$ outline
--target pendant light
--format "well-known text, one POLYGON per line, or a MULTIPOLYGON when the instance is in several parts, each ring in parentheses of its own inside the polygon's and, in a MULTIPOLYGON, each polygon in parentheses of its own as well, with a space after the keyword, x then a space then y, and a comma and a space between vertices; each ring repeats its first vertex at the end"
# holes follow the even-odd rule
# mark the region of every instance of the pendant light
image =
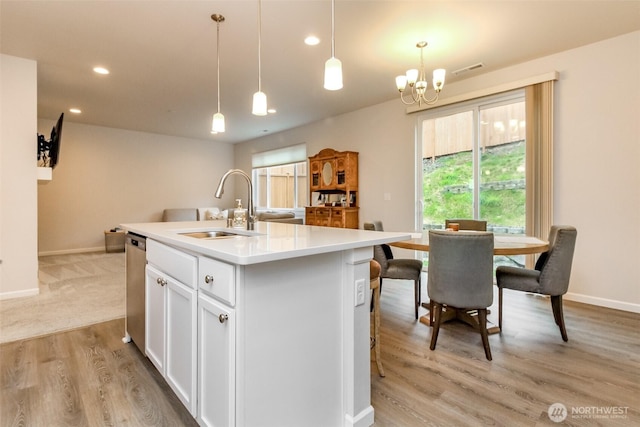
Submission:
POLYGON ((258 0, 258 92, 254 93, 253 97, 253 101, 252 114, 260 116, 263 116, 267 114, 267 99, 266 94, 262 92, 261 85, 261 0, 258 0))
POLYGON ((332 31, 331 46, 331 58, 325 62, 324 87, 327 90, 337 90, 342 89, 343 85, 342 76, 342 65, 340 60, 335 57, 335 0, 331 0, 332 6, 332 26, 331 33, 332 31))
POLYGON ((213 116, 211 133, 217 134, 225 132, 225 124, 224 115, 220 111, 220 23, 225 21, 224 16, 217 14, 211 15, 211 19, 217 23, 217 51, 216 49, 217 57, 217 112, 213 116))

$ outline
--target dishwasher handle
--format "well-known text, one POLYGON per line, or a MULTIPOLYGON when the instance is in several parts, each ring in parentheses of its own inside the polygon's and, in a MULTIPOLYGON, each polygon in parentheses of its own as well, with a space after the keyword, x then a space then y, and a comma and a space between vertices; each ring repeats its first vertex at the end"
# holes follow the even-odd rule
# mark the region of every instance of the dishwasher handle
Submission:
POLYGON ((146 237, 137 235, 135 234, 129 233, 126 237, 126 241, 127 245, 135 246, 136 247, 141 250, 146 251, 146 237))

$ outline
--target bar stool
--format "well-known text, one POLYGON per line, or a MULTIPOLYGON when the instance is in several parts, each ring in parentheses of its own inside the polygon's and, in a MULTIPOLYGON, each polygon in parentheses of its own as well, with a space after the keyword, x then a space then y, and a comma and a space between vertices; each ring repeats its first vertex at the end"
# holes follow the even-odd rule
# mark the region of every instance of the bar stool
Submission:
POLYGON ((375 356, 378 372, 381 377, 385 377, 384 370, 382 364, 380 350, 380 332, 379 334, 380 326, 380 276, 381 266, 376 260, 370 260, 370 289, 372 294, 373 310, 372 310, 374 319, 373 326, 373 337, 370 338, 370 343, 371 349, 375 349, 375 356))

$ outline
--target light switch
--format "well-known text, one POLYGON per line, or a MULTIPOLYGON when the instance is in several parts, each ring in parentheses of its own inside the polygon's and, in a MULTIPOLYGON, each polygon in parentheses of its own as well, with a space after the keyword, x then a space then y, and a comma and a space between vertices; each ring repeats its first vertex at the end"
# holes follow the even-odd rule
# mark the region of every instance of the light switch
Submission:
POLYGON ((391 199, 391 193, 386 192, 385 194, 384 192, 384 200, 386 201, 390 201, 391 199))

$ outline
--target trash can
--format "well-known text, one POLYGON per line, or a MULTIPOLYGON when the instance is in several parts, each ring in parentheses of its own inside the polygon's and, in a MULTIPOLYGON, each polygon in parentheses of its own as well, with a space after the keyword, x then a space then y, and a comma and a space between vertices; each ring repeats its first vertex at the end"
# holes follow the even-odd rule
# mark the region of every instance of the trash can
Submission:
POLYGON ((104 231, 105 237, 105 251, 108 253, 125 252, 125 234, 124 230, 114 229, 104 231))

